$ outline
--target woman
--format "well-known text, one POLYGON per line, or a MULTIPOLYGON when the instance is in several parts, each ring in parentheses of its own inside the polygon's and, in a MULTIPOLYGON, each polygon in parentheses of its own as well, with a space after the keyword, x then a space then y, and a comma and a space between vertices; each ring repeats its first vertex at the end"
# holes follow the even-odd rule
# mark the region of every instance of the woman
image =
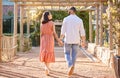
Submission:
POLYGON ((41 32, 41 36, 40 51, 40 61, 43 62, 44 62, 45 67, 45 71, 46 75, 49 75, 49 70, 50 72, 49 65, 49 64, 55 62, 54 47, 54 38, 57 40, 59 45, 63 45, 62 40, 61 42, 56 33, 54 24, 52 20, 52 16, 50 12, 44 12, 42 18, 41 23, 42 21, 41 29, 40 27, 41 32))

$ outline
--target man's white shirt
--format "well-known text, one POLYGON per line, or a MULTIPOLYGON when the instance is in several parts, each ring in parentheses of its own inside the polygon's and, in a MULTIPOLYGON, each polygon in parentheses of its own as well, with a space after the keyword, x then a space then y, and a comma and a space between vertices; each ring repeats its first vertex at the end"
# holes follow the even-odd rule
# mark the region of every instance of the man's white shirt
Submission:
POLYGON ((85 32, 82 19, 81 19, 76 15, 71 15, 67 16, 66 18, 64 18, 61 30, 61 35, 65 35, 64 42, 68 44, 79 44, 80 42, 80 36, 85 36, 85 32))

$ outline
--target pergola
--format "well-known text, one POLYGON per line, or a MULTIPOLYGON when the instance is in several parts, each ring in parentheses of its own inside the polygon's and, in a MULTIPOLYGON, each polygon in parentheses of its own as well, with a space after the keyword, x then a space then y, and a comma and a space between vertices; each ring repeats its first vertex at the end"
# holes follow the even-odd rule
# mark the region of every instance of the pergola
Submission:
MULTIPOLYGON (((17 37, 17 26, 18 10, 18 5, 20 8, 20 46, 22 50, 23 38, 23 20, 24 14, 23 16, 24 10, 25 10, 29 11, 31 8, 36 7, 41 10, 67 10, 70 6, 74 6, 77 7, 78 10, 88 10, 89 12, 89 32, 90 30, 89 35, 90 35, 89 39, 91 43, 92 41, 92 28, 93 30, 92 23, 92 11, 94 10, 96 13, 95 17, 96 19, 96 45, 98 45, 102 46, 103 45, 102 41, 103 43, 103 21, 102 17, 103 11, 103 3, 109 1, 107 0, 9 0, 13 2, 14 2, 14 35, 13 33, 14 37, 14 41, 13 43, 15 47, 17 43, 16 35, 17 37), (86 9, 81 9, 81 6, 89 7, 92 6, 90 7, 95 7, 95 9, 90 8, 86 9)), ((2 0, 0 0, 0 42, 2 38, 2 0)), ((112 33, 111 31, 112 27, 113 26, 109 25, 110 29, 109 36, 110 34, 110 39, 109 37, 110 43, 110 50, 112 50, 112 33)), ((30 25, 29 14, 29 12, 27 15, 27 32, 29 35, 30 31, 29 27, 30 25)), ((1 52, 2 47, 0 50, 0 54, 1 52)), ((1 53, 0 55, 1 57, 1 53)), ((0 43, 1 44, 1 41, 0 43)), ((1 45, 0 46, 1 48, 1 45)))

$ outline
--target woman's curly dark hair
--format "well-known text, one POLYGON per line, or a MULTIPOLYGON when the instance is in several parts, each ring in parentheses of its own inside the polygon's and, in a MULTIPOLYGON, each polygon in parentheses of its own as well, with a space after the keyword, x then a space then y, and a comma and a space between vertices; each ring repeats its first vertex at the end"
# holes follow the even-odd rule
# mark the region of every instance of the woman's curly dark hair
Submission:
POLYGON ((51 14, 50 13, 49 11, 45 11, 42 16, 42 21, 41 19, 42 24, 44 24, 50 21, 52 21, 47 17, 51 14))

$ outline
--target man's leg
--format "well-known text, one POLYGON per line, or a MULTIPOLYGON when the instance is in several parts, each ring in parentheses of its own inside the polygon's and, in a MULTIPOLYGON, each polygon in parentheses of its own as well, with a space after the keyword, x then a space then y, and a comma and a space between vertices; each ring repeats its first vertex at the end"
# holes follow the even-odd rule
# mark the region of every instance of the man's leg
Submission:
POLYGON ((72 44, 72 53, 71 58, 72 56, 71 60, 72 58, 72 64, 69 70, 68 75, 71 76, 73 74, 75 62, 76 60, 77 53, 79 50, 79 46, 76 44, 72 44))
POLYGON ((70 66, 71 68, 72 62, 70 52, 72 48, 71 45, 72 44, 66 44, 65 42, 64 50, 65 54, 65 58, 67 62, 69 68, 70 66))
POLYGON ((75 65, 77 54, 79 50, 79 45, 77 44, 73 44, 72 47, 72 61, 73 67, 75 65))

